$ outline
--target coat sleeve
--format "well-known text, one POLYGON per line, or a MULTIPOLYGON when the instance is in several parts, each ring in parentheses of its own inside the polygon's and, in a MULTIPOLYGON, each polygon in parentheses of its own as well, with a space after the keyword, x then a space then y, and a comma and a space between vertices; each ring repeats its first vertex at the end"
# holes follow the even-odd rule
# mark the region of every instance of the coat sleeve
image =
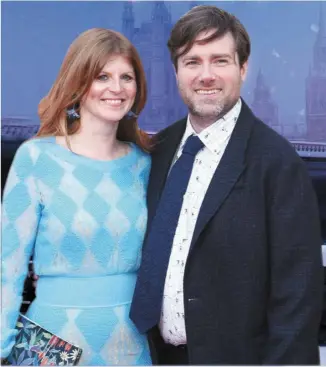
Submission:
POLYGON ((9 172, 4 190, 2 208, 2 237, 1 256, 2 260, 1 265, 1 319, 2 323, 1 330, 1 359, 8 356, 14 344, 16 332, 15 327, 18 317, 22 299, 22 294, 24 283, 28 270, 28 262, 33 251, 40 215, 40 208, 39 193, 36 186, 36 181, 33 172, 34 160, 32 143, 24 143, 17 151, 9 172))
POLYGON ((322 242, 317 201, 313 187, 305 165, 298 156, 297 157, 287 164, 279 165, 270 181, 268 218, 270 262, 270 291, 267 321, 268 325, 268 336, 266 346, 263 352, 263 364, 274 365, 280 364, 284 365, 297 364, 306 365, 319 364, 318 335, 322 310, 323 276, 321 249, 322 242))

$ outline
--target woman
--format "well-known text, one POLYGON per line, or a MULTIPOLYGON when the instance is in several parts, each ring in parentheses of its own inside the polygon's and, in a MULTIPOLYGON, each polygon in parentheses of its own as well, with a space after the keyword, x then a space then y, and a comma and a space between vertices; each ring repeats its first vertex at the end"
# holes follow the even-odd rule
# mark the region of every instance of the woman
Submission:
POLYGON ((141 248, 147 220, 146 191, 150 168, 149 139, 138 127, 136 118, 143 108, 146 100, 145 76, 137 51, 125 37, 114 31, 103 29, 91 29, 80 35, 70 46, 57 78, 48 95, 39 104, 41 126, 36 138, 26 142, 18 149, 8 176, 3 199, 2 252, 3 265, 2 270, 2 357, 8 356, 14 343, 16 323, 22 298, 21 296, 29 258, 33 255, 35 273, 39 276, 35 299, 28 310, 27 317, 61 338, 82 348, 81 365, 147 365, 151 363, 146 336, 139 334, 128 316, 141 256, 141 248))

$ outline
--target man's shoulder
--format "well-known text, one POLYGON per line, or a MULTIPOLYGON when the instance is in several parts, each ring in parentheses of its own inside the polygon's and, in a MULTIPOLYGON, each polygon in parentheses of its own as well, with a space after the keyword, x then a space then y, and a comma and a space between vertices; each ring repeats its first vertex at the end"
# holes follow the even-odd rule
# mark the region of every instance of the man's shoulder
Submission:
POLYGON ((186 125, 187 118, 185 117, 179 120, 178 120, 167 127, 161 130, 155 134, 153 138, 154 138, 156 148, 157 148, 162 144, 170 137, 175 135, 176 134, 180 133, 180 130, 184 130, 184 129, 186 125))
POLYGON ((184 123, 185 125, 187 118, 185 117, 183 118, 178 120, 167 127, 159 131, 156 135, 158 137, 164 137, 174 133, 175 130, 179 130, 184 123))
POLYGON ((290 163, 301 163, 301 159, 293 146, 290 141, 260 120, 257 117, 254 126, 249 144, 249 154, 258 155, 265 161, 265 163, 278 161, 283 164, 290 163))
POLYGON ((287 160, 301 160, 290 141, 277 132, 264 121, 259 118, 243 100, 242 109, 237 124, 247 123, 250 128, 250 134, 247 147, 247 153, 250 159, 253 156, 263 157, 268 161, 280 158, 287 160))

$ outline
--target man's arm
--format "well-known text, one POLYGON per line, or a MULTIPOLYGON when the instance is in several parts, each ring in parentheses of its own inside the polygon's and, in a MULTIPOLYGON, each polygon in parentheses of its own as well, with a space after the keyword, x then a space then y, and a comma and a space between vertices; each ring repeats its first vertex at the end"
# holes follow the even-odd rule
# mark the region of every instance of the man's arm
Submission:
POLYGON ((270 254, 270 295, 267 319, 268 319, 268 338, 263 356, 263 364, 281 364, 285 365, 294 364, 319 364, 318 336, 322 307, 323 279, 323 273, 321 253, 321 237, 317 201, 312 185, 305 166, 299 157, 294 157, 290 164, 280 164, 269 183, 269 198, 268 219, 270 254))

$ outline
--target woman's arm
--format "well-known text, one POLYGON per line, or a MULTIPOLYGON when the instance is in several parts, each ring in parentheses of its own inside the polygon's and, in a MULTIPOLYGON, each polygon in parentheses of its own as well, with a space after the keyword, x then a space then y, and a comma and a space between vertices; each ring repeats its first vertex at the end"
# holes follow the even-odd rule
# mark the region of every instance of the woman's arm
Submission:
POLYGON ((1 359, 8 356, 14 344, 16 332, 15 327, 18 317, 22 299, 22 294, 24 283, 28 270, 28 263, 33 251, 36 236, 41 212, 40 196, 37 187, 34 169, 36 159, 34 146, 32 141, 23 144, 17 151, 8 175, 3 195, 2 214, 2 242, 1 255, 2 259, 1 274, 1 280, 2 284, 1 291, 2 308, 1 316, 2 320, 1 335, 1 359))

